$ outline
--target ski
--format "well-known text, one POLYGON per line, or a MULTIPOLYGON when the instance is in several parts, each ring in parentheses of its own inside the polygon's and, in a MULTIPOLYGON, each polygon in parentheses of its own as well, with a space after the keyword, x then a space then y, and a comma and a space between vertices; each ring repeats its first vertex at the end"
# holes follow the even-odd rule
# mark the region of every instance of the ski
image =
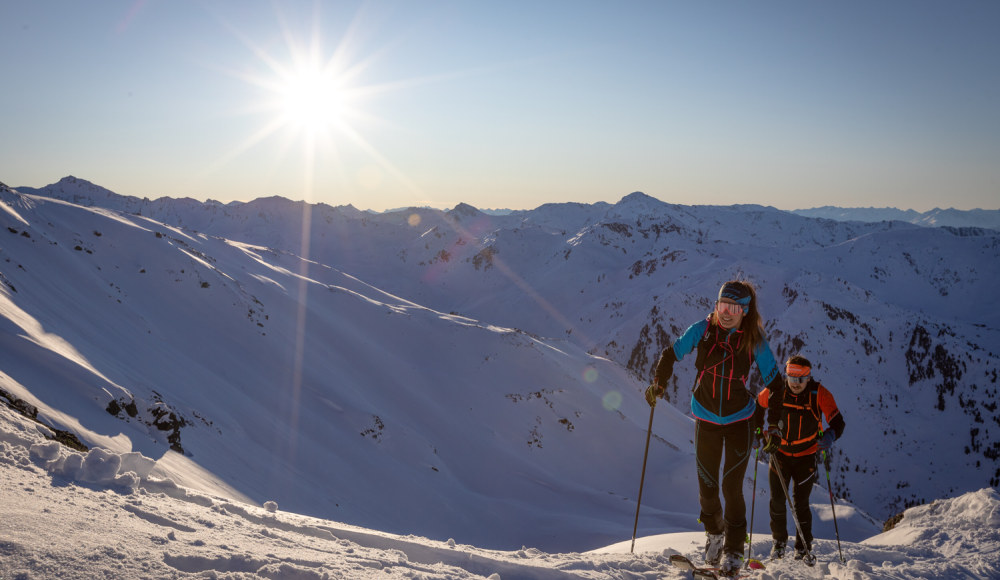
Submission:
POLYGON ((698 567, 686 557, 678 554, 674 554, 669 557, 670 563, 678 568, 691 571, 695 580, 718 580, 719 577, 716 573, 719 568, 712 568, 698 567))
MULTIPOLYGON (((749 577, 749 573, 741 569, 735 576, 728 576, 722 575, 719 568, 713 567, 698 567, 686 557, 678 554, 673 554, 669 559, 671 564, 680 569, 692 571, 693 580, 738 580, 749 577)), ((750 568, 753 570, 760 570, 764 569, 764 565, 757 560, 751 560, 751 564, 750 568)))

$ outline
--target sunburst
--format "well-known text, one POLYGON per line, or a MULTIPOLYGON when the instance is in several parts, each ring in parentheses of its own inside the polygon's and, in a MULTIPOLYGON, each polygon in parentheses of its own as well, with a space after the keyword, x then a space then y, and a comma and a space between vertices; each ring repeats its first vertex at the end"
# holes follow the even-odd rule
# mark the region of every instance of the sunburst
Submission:
POLYGON ((376 164, 412 194, 422 193, 418 187, 364 137, 363 125, 393 126, 389 122, 365 110, 365 105, 376 95, 435 80, 439 77, 421 78, 370 85, 359 84, 359 77, 393 49, 402 39, 382 47, 355 62, 351 57, 359 52, 356 40, 365 9, 359 11, 333 51, 324 53, 318 8, 312 18, 312 30, 307 34, 295 34, 288 25, 280 9, 275 5, 276 22, 280 25, 282 42, 265 48, 234 26, 223 20, 223 25, 252 52, 264 72, 251 72, 223 69, 227 73, 262 91, 263 98, 242 108, 239 113, 265 117, 260 127, 214 161, 202 173, 212 173, 263 141, 283 135, 274 163, 281 162, 296 142, 301 143, 305 174, 303 197, 312 202, 314 171, 319 157, 327 167, 343 172, 338 152, 347 143, 361 150, 376 164))

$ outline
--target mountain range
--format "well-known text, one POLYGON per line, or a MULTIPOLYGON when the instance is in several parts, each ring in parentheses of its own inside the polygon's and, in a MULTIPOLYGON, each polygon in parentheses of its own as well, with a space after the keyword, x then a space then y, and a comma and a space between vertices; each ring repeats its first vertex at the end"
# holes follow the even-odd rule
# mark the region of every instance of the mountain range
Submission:
POLYGON ((924 212, 917 212, 911 209, 901 210, 894 208, 844 208, 826 206, 818 208, 793 210, 793 213, 807 217, 823 218, 844 221, 874 222, 879 221, 903 221, 916 225, 929 227, 982 228, 1000 231, 1000 210, 973 209, 969 210, 943 209, 937 208, 924 212))
MULTIPOLYGON (((1000 415, 997 411, 996 367, 1000 358, 999 313, 985 309, 997 284, 1000 236, 987 226, 922 227, 906 221, 840 221, 758 206, 682 206, 633 192, 614 204, 549 204, 496 217, 463 203, 446 212, 418 207, 381 214, 273 197, 232 204, 165 198, 153 201, 120 195, 80 179, 67 178, 44 189, 0 188, 8 239, 0 248, 1 377, 5 392, 38 408, 38 418, 88 445, 155 457, 158 472, 198 489, 256 502, 274 498, 289 509, 389 531, 435 535, 460 530, 479 545, 500 546, 527 539, 546 548, 601 546, 629 534, 649 410, 641 396, 661 350, 709 311, 722 282, 741 276, 756 282, 770 346, 779 360, 798 352, 812 359, 817 378, 834 393, 848 425, 833 459, 833 491, 880 521, 914 505, 1000 484, 1000 415)), ((672 404, 656 408, 640 530, 698 530, 689 407, 693 362, 679 362, 667 393, 672 404)), ((860 515, 853 525, 861 537, 867 525, 860 515)))

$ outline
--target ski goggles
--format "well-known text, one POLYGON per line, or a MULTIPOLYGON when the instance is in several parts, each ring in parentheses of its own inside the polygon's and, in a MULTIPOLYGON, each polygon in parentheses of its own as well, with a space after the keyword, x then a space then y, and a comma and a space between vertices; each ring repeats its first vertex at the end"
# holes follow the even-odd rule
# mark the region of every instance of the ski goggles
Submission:
POLYGON ((720 314, 736 315, 741 313, 746 314, 749 307, 738 304, 727 303, 719 301, 716 301, 715 306, 716 311, 720 314))

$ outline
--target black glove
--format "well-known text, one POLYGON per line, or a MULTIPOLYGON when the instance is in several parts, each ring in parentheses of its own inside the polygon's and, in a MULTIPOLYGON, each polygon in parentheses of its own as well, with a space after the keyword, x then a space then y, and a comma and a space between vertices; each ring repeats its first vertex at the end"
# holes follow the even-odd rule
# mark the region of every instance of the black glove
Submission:
POLYGON ((781 433, 779 428, 775 427, 769 427, 764 435, 764 446, 762 451, 766 453, 772 453, 778 450, 781 443, 781 433))
POLYGON ((665 392, 665 388, 654 383, 647 388, 645 392, 645 398, 647 402, 651 407, 655 407, 656 403, 656 398, 661 398, 665 392))

